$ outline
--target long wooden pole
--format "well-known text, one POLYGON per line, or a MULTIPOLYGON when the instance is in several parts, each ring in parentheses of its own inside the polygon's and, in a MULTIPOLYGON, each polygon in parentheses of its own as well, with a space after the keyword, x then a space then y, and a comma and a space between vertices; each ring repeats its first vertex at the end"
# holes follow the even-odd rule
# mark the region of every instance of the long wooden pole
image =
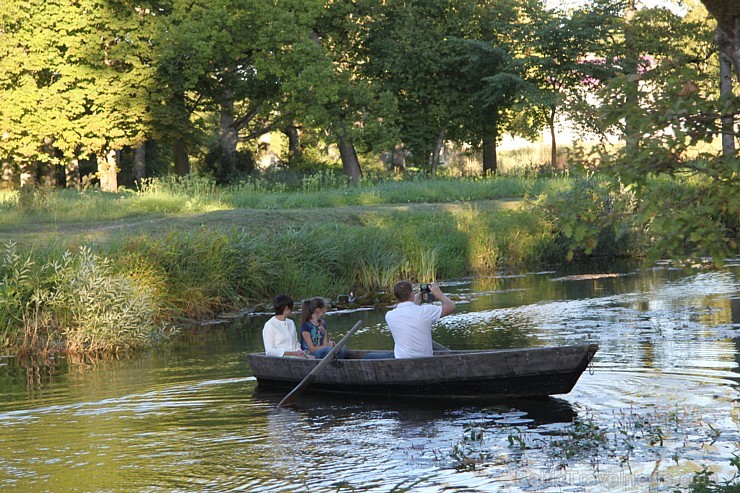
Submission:
POLYGON ((362 320, 359 320, 332 349, 296 387, 280 401, 277 407, 280 408, 292 404, 303 391, 311 384, 318 374, 332 359, 335 353, 342 348, 353 333, 360 327, 362 320))
POLYGON ((435 341, 432 341, 433 349, 433 350, 440 351, 451 351, 450 349, 443 345, 435 341))

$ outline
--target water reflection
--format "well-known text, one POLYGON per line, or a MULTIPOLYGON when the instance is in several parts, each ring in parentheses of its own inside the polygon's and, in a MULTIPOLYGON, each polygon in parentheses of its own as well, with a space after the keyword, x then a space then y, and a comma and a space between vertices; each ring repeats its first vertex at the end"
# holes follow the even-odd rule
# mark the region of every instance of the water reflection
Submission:
MULTIPOLYGON (((461 299, 456 313, 435 326, 434 339, 451 348, 507 348, 595 342, 600 345, 593 374, 585 373, 569 395, 538 401, 464 401, 395 400, 303 394, 295 408, 275 409, 283 393, 259 390, 246 365, 245 352, 262 350, 261 329, 265 316, 188 332, 174 347, 129 359, 74 359, 36 360, 0 359, 0 491, 68 492, 239 491, 497 491, 503 488, 524 491, 669 491, 691 479, 690 471, 708 463, 722 472, 740 440, 737 385, 740 381, 740 326, 739 265, 720 270, 694 272, 614 266, 604 269, 542 272, 450 282, 444 288, 461 299), (572 458, 563 470, 551 450, 576 422, 611 431, 603 451, 572 458), (635 422, 661 425, 664 445, 650 444, 635 434, 635 422), (476 470, 456 470, 463 455, 486 453, 476 470), (615 459, 630 438, 629 467, 615 459), (472 430, 480 430, 482 439, 473 442, 464 438, 472 430)), ((389 349, 393 344, 384 321, 385 309, 328 315, 329 328, 337 337, 362 318, 364 327, 350 342, 354 348, 389 349)))
MULTIPOLYGON (((446 398, 429 398, 405 397, 400 401, 396 398, 357 396, 341 394, 308 394, 302 395, 291 410, 308 417, 320 415, 323 420, 327 415, 339 418, 350 416, 354 418, 366 415, 392 417, 401 422, 407 422, 414 425, 431 422, 455 415, 481 411, 492 411, 498 413, 517 413, 528 418, 524 422, 538 424, 557 422, 570 422, 577 414, 570 402, 554 397, 538 399, 472 399, 458 400, 446 398)), ((281 399, 285 396, 285 392, 257 387, 252 394, 254 400, 269 408, 276 408, 281 399)))
MULTIPOLYGON (((270 453, 278 458, 279 469, 275 473, 284 474, 285 482, 300 476, 309 490, 327 491, 327 481, 336 476, 345 478, 341 487, 361 491, 389 491, 398 487, 441 488, 443 484, 463 482, 461 476, 452 466, 454 462, 450 452, 460 440, 464 429, 473 426, 490 429, 505 430, 515 426, 532 427, 555 423, 569 423, 577 416, 573 406, 565 400, 556 399, 476 402, 478 403, 406 399, 402 402, 341 396, 302 396, 297 407, 277 410, 276 405, 284 395, 257 389, 253 394, 255 401, 264 403, 267 414, 270 453), (281 469, 285 463, 292 464, 292 474, 281 469)), ((250 486, 259 491, 267 491, 279 486, 269 481, 262 484, 253 482, 250 486)), ((467 491, 452 487, 449 491, 467 491)), ((299 485, 285 486, 286 491, 299 485)))

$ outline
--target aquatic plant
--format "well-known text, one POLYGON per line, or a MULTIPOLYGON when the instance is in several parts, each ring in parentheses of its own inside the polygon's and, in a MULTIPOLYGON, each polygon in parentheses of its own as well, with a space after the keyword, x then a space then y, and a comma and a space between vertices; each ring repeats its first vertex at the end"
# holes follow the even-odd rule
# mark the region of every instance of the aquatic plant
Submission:
POLYGON ((450 456, 453 460, 452 465, 455 469, 462 470, 473 470, 478 466, 483 464, 491 458, 491 454, 482 448, 484 435, 483 429, 475 425, 466 425, 463 431, 461 440, 455 444, 450 452, 450 456))
POLYGON ((528 444, 526 438, 526 432, 517 427, 513 427, 508 434, 507 438, 509 447, 513 449, 524 450, 531 448, 528 444))
POLYGON ((390 290, 394 284, 398 281, 401 270, 406 261, 402 255, 387 248, 378 239, 370 240, 369 248, 364 248, 362 253, 359 258, 359 263, 355 269, 354 280, 357 286, 369 291, 390 290))
MULTIPOLYGON (((695 472, 690 483, 685 491, 689 493, 737 493, 740 489, 740 482, 737 481, 740 479, 740 456, 734 454, 729 463, 737 469, 733 477, 725 481, 718 481, 715 476, 708 467, 704 466, 700 471, 695 472)), ((683 493, 678 488, 673 493, 683 493)))
POLYGON ((438 253, 438 249, 431 247, 430 248, 422 250, 419 257, 418 274, 418 279, 421 281, 431 282, 436 280, 436 276, 438 253))
POLYGON ((34 293, 32 270, 35 265, 30 255, 21 256, 17 250, 17 245, 13 242, 6 244, 0 267, 0 273, 2 273, 2 283, 0 283, 0 328, 3 332, 0 341, 4 347, 13 345, 26 346, 35 338, 33 329, 39 327, 34 322, 34 311, 31 306, 34 293))
POLYGON ((593 460, 601 451, 606 450, 610 453, 613 452, 608 448, 609 440, 607 430, 599 426, 592 418, 587 417, 574 420, 562 437, 554 439, 549 443, 550 451, 552 457, 560 458, 565 460, 569 460, 575 457, 588 457, 593 460))
POLYGON ((76 254, 65 252, 60 262, 52 265, 55 275, 53 291, 39 295, 43 310, 47 306, 51 310, 53 319, 49 324, 60 329, 65 350, 73 352, 95 352, 99 351, 114 352, 147 346, 156 330, 155 308, 149 293, 141 289, 125 277, 114 273, 109 260, 94 254, 86 247, 81 247, 76 254))
MULTIPOLYGON (((694 467, 695 456, 687 443, 693 442, 695 451, 711 444, 715 428, 693 409, 676 407, 665 409, 655 408, 651 413, 640 413, 632 409, 614 411, 613 419, 608 419, 608 424, 600 424, 593 412, 588 411, 565 425, 539 427, 533 423, 526 425, 508 425, 500 420, 490 424, 464 425, 461 438, 449 451, 450 467, 461 470, 500 466, 508 467, 535 460, 549 471, 562 471, 586 461, 591 465, 596 481, 601 468, 609 468, 607 474, 612 474, 614 466, 624 470, 625 478, 631 473, 630 460, 635 457, 653 456, 658 464, 669 459, 678 466, 684 459, 689 467, 694 467), (675 443, 683 443, 683 447, 675 447, 675 443)), ((711 470, 705 467, 695 473, 690 481, 684 476, 680 477, 684 490, 693 493, 723 493, 740 491, 740 457, 734 456, 730 463, 739 469, 735 476, 725 481, 719 480, 711 470)), ((442 462, 443 458, 435 454, 438 461, 442 462)), ((656 480, 663 481, 664 477, 658 476, 656 480)))

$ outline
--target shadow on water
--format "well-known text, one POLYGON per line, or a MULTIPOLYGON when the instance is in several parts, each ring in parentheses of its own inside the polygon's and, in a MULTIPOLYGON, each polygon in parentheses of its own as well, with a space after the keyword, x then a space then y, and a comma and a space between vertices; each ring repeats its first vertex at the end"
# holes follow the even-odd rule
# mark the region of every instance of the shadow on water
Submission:
MULTIPOLYGON (((465 399, 406 397, 401 399, 333 394, 305 393, 299 397, 292 409, 301 414, 308 416, 317 415, 344 418, 351 416, 359 419, 364 415, 387 415, 404 422, 417 423, 448 419, 451 415, 461 415, 482 412, 494 416, 500 416, 498 420, 502 425, 508 420, 510 425, 525 424, 535 426, 556 423, 571 423, 578 415, 572 404, 565 400, 552 397, 536 399, 465 399)), ((264 389, 257 386, 253 392, 252 397, 255 401, 267 407, 276 407, 285 395, 285 391, 270 389, 264 389)))

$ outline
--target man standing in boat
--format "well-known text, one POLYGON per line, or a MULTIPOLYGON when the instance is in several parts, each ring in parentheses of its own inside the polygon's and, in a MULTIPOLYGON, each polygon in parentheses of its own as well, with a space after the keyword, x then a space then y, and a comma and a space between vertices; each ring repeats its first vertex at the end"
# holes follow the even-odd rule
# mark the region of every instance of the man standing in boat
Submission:
POLYGON ((385 318, 394 340, 394 352, 395 358, 406 358, 429 357, 433 356, 432 325, 441 318, 454 312, 455 304, 444 294, 436 283, 429 283, 428 292, 441 302, 442 305, 422 304, 422 292, 414 293, 413 285, 407 281, 399 281, 394 287, 394 294, 399 302, 396 308, 388 312, 385 318))

